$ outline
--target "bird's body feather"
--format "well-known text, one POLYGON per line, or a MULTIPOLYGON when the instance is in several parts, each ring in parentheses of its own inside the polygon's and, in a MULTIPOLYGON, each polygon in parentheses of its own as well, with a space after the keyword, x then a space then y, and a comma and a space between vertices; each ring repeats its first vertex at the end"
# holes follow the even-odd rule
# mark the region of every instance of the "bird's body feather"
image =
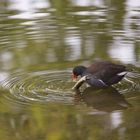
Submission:
POLYGON ((113 62, 105 61, 95 61, 92 65, 86 68, 81 72, 81 69, 79 68, 80 73, 81 77, 85 76, 89 76, 88 77, 86 81, 89 85, 99 87, 104 87, 112 85, 117 83, 125 76, 127 72, 125 71, 127 71, 125 66, 117 64, 111 63, 113 62))

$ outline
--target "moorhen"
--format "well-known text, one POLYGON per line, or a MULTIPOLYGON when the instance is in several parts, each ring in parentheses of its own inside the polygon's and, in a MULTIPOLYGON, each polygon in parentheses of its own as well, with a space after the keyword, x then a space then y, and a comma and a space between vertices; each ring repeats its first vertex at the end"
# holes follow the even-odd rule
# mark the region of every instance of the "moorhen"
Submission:
POLYGON ((97 60, 99 61, 95 61, 92 65, 88 67, 82 66, 76 66, 73 70, 73 74, 72 76, 73 80, 76 80, 78 76, 81 76, 81 79, 74 85, 73 89, 78 89, 84 82, 89 83, 87 84, 93 87, 96 87, 101 88, 108 87, 112 85, 117 83, 122 80, 125 75, 127 74, 127 70, 125 66, 119 64, 115 64, 111 62, 107 61, 101 61, 97 60))

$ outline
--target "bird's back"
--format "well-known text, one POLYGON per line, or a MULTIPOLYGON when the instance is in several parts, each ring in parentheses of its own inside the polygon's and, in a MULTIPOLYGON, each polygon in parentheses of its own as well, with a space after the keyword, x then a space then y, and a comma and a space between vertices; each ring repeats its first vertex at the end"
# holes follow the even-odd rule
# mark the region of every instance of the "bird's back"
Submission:
POLYGON ((126 67, 122 65, 111 63, 113 62, 103 61, 95 61, 92 65, 87 68, 87 72, 91 74, 92 74, 98 78, 104 80, 102 81, 106 82, 111 78, 120 73, 126 71, 126 67))

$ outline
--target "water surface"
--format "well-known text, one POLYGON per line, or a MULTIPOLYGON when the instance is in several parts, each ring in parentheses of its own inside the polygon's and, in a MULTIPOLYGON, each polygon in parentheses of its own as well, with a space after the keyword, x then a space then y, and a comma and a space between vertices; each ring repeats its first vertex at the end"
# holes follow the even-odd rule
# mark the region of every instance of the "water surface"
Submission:
POLYGON ((112 1, 98 0, 93 1, 89 0, 77 0, 65 1, 59 0, 55 1, 41 0, 37 1, 33 0, 5 0, 0 3, 0 83, 0 121, 1 125, 0 134, 0 139, 5 140, 20 140, 24 139, 43 140, 64 140, 62 139, 87 140, 94 139, 100 140, 104 139, 113 140, 139 140, 140 136, 139 132, 140 126, 140 102, 140 49, 140 2, 137 0, 112 1), (126 65, 131 70, 123 80, 118 84, 104 90, 100 89, 87 88, 83 87, 81 91, 72 91, 71 88, 75 84, 71 79, 71 72, 73 67, 77 65, 83 65, 88 66, 93 60, 98 58, 113 61, 113 62, 126 65))

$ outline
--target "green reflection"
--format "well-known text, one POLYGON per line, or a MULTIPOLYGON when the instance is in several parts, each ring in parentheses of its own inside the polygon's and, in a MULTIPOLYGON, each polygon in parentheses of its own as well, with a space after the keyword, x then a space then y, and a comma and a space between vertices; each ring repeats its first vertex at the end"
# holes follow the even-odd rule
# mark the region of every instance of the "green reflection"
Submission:
MULTIPOLYGON (((5 112, 1 112, 0 117, 0 122, 3 127, 0 131, 0 138, 3 139, 14 139, 12 140, 19 139, 47 139, 52 140, 75 139, 103 139, 101 138, 114 139, 122 138, 131 139, 132 137, 138 140, 139 138, 139 130, 138 132, 139 125, 138 121, 139 117, 139 109, 137 106, 135 109, 131 108, 123 112, 118 112, 121 117, 122 124, 115 128, 114 128, 111 120, 113 113, 102 114, 98 113, 94 115, 86 114, 84 110, 87 108, 83 106, 66 106, 58 104, 49 104, 45 106, 40 104, 33 104, 28 106, 24 106, 17 109, 16 107, 9 107, 12 105, 7 106, 4 105, 5 112), (6 109, 11 108, 10 111, 6 109)), ((139 100, 131 102, 136 105, 139 100)))
MULTIPOLYGON (((140 47, 139 42, 139 9, 136 7, 128 8, 126 0, 120 1, 113 0, 109 1, 100 0, 98 4, 94 2, 83 4, 78 4, 78 1, 47 0, 38 1, 30 1, 31 8, 26 11, 23 7, 12 6, 19 1, 10 0, 0 1, 0 76, 0 86, 5 72, 7 80, 11 76, 14 82, 16 78, 20 88, 18 92, 11 94, 12 89, 3 90, 3 87, 0 87, 0 125, 1 123, 0 136, 0 140, 18 140, 22 139, 49 140, 101 140, 105 139, 112 140, 119 140, 123 139, 130 140, 140 140, 139 129, 140 125, 139 120, 140 113, 139 100, 139 75, 140 71, 139 66, 140 47), (79 64, 92 62, 94 58, 106 59, 116 61, 124 61, 130 64, 130 68, 137 72, 137 76, 132 81, 136 84, 133 90, 124 91, 124 95, 115 90, 99 91, 91 91, 87 89, 85 94, 74 96, 69 96, 74 100, 72 105, 61 103, 41 102, 35 101, 29 101, 16 95, 22 94, 19 91, 24 91, 27 98, 27 95, 33 96, 26 92, 31 90, 31 88, 35 89, 43 85, 44 89, 47 80, 38 81, 35 87, 34 82, 36 78, 30 80, 28 84, 33 86, 26 91, 24 89, 26 82, 22 83, 23 77, 19 78, 16 74, 21 72, 25 73, 25 77, 29 78, 29 73, 44 71, 68 70, 79 64), (44 1, 48 6, 41 8, 36 8, 44 1), (116 56, 111 55, 112 50, 116 56), (130 14, 134 12, 136 15, 130 14), (118 46, 120 54, 118 52, 118 46)), ((37 89, 44 98, 47 97, 46 90, 41 90, 37 89)), ((117 87, 121 86, 125 89, 130 88, 128 83, 123 85, 118 85, 117 87)), ((55 84, 55 88, 61 88, 60 83, 51 82, 55 84)), ((66 80, 64 80, 62 88, 65 84, 66 80)), ((13 83, 12 87, 17 86, 13 83)), ((70 75, 68 81, 70 81, 70 75)))

